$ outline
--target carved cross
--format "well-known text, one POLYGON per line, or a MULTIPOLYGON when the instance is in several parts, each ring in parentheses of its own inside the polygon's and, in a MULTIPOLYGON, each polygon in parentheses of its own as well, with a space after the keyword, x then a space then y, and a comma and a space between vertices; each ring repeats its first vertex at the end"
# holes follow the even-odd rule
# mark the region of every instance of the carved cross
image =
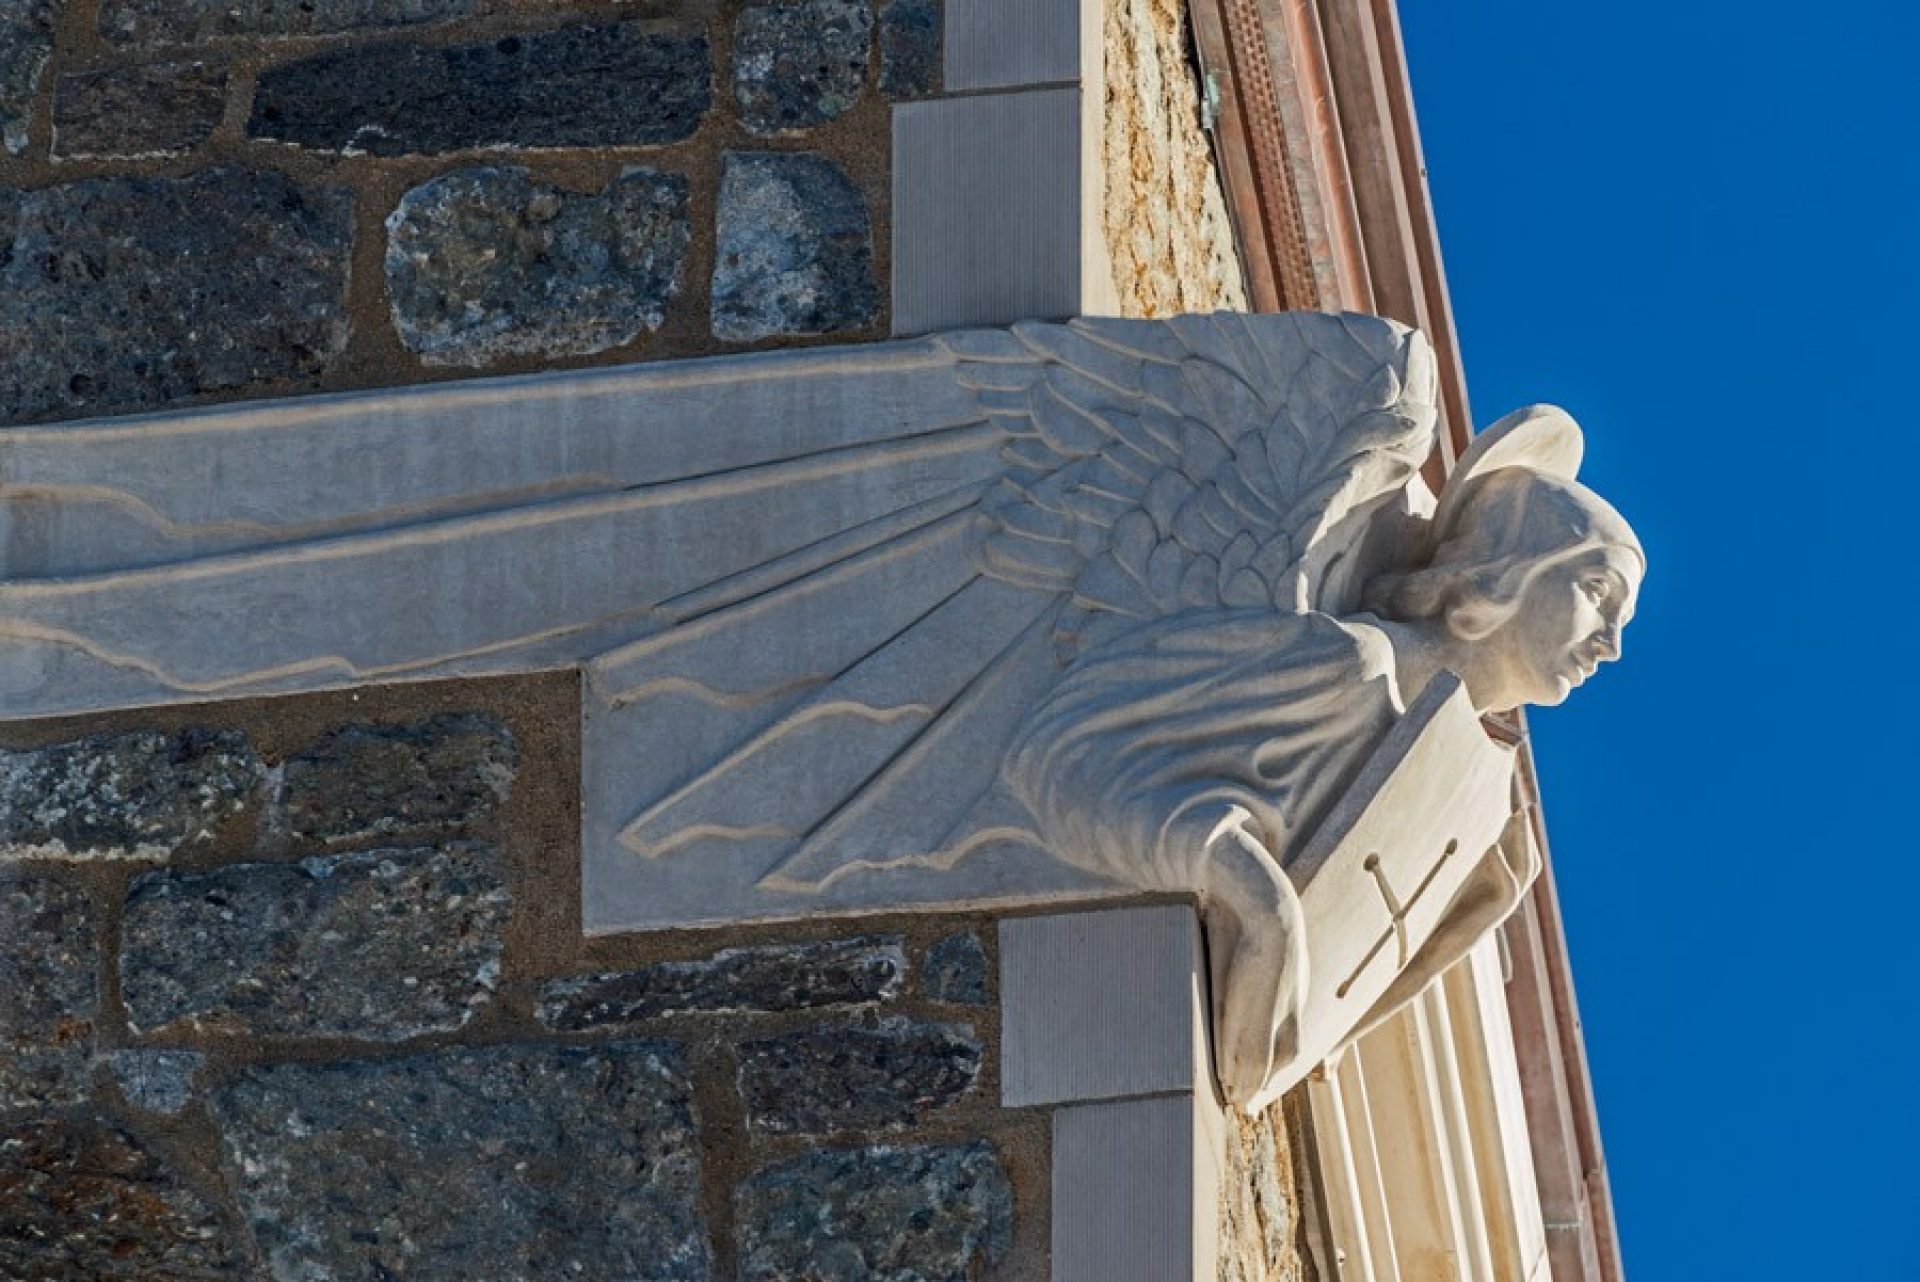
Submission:
POLYGON ((1385 874, 1378 854, 1370 854, 1362 865, 1373 877, 1389 914, 1389 925, 1348 977, 1336 990, 1336 997, 1343 999, 1391 940, 1399 946, 1396 971, 1405 967, 1412 958, 1405 919, 1431 887, 1448 860, 1459 851, 1458 840, 1450 840, 1439 857, 1404 905, 1399 902, 1385 874))

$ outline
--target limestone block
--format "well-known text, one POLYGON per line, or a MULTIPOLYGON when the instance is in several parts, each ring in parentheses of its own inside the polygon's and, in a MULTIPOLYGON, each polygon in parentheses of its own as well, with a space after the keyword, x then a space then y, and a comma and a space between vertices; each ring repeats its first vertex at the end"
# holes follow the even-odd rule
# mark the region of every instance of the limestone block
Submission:
POLYGON ((163 860, 204 841, 253 802, 266 769, 247 739, 239 733, 191 728, 169 733, 147 731, 97 735, 40 748, 15 751, 0 749, 0 862, 26 858, 78 860, 115 859, 163 860))
POLYGON ((869 937, 849 940, 725 949, 705 959, 661 963, 637 970, 554 980, 544 985, 537 1014, 544 1026, 565 1032, 612 1026, 678 1013, 769 1012, 888 1001, 898 995, 908 964, 898 938, 869 937))
POLYGON ((345 348, 348 332, 345 299, 350 258, 351 202, 346 191, 298 182, 278 173, 219 168, 182 178, 101 178, 27 191, 0 190, 0 333, 9 336, 8 359, 0 369, 0 423, 56 413, 131 409, 216 392, 307 378, 327 370, 345 348), (155 296, 171 300, 165 308, 150 305, 155 296))
POLYGON ((823 1133, 846 1130, 898 1129, 917 1124, 924 1116, 958 1100, 972 1088, 981 1066, 982 1045, 969 1026, 918 1023, 895 1017, 874 1025, 829 1025, 741 1043, 739 1083, 751 1126, 770 1133, 823 1133))
POLYGON ((169 1166, 130 1134, 112 1124, 54 1116, 22 1120, 0 1127, 0 1275, 15 1278, 78 1278, 131 1281, 160 1278, 199 1282, 252 1276, 224 1218, 169 1166))
POLYGON ((785 1282, 830 1267, 835 1282, 970 1282, 1010 1249, 1013 1229, 1013 1194, 996 1152, 984 1142, 965 1145, 885 1146, 813 1153, 763 1168, 743 1182, 734 1195, 742 1274, 750 1282, 785 1282))
POLYGON ((225 64, 209 62, 178 62, 66 74, 58 78, 53 105, 53 155, 63 158, 98 157, 134 157, 177 154, 192 150, 208 139, 223 116, 228 77, 225 64))
POLYGON ((389 156, 435 153, 481 147, 598 147, 665 144, 690 137, 711 105, 711 58, 705 34, 694 27, 630 22, 573 26, 460 47, 404 42, 345 49, 270 68, 259 77, 248 132, 251 137, 327 152, 389 156))
POLYGON ((654 1043, 616 1043, 587 1047, 508 1046, 449 1050, 394 1060, 326 1065, 283 1064, 251 1069, 212 1094, 211 1107, 222 1137, 228 1178, 276 1279, 391 1277, 416 1282, 463 1282, 475 1278, 644 1278, 667 1282, 705 1282, 710 1275, 691 1088, 669 1048, 654 1043))
POLYGON ((498 978, 508 898, 490 848, 458 844, 440 849, 386 850, 309 859, 299 864, 237 864, 200 874, 161 871, 136 880, 128 891, 120 963, 127 1017, 138 1031, 184 1027, 271 1036, 329 1036, 391 1041, 462 1028, 490 998, 498 978))
POLYGON ((742 9, 735 23, 733 50, 733 87, 744 127, 752 134, 771 136, 800 132, 841 116, 858 102, 866 87, 874 16, 868 0, 781 0, 777 3, 752 4, 742 9))
POLYGON ((691 229, 688 219, 688 183, 684 176, 632 169, 595 194, 578 193, 535 182, 519 167, 491 166, 455 171, 408 191, 387 221, 386 280, 395 325, 403 342, 431 365, 479 367, 514 356, 552 357, 591 354, 622 345, 660 327, 682 282, 691 229))

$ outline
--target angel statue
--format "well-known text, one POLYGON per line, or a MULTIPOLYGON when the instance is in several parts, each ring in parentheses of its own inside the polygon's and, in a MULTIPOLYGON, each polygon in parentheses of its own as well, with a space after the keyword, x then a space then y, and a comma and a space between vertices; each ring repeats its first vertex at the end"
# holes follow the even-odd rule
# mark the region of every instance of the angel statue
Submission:
MULTIPOLYGON (((1420 990, 1517 906, 1538 862, 1514 815, 1510 754, 1480 731, 1479 713, 1558 701, 1618 651, 1645 564, 1639 542, 1614 509, 1575 480, 1582 438, 1571 417, 1547 406, 1520 411, 1476 438, 1436 503, 1418 475, 1437 433, 1434 358, 1421 334, 1380 318, 1304 314, 1033 324, 938 338, 1000 437, 1000 476, 964 516, 966 574, 781 718, 758 724, 691 781, 640 808, 620 836, 629 851, 661 859, 706 841, 762 841, 765 891, 807 896, 1002 857, 989 879, 1032 879, 1032 850, 1122 888, 1195 896, 1208 940, 1216 1072, 1229 1099, 1257 1107, 1420 990), (1335 826, 1355 841, 1355 790, 1417 829, 1408 789, 1465 794, 1471 759, 1482 818, 1474 847, 1395 892, 1376 851, 1351 852, 1337 890, 1306 887, 1335 826), (1378 779, 1413 748, 1392 737, 1450 707, 1456 748, 1383 802, 1378 779), (842 762, 850 736, 808 743, 801 727, 852 708, 883 748, 842 762), (1313 956, 1316 929, 1352 916, 1358 894, 1396 944, 1346 959, 1372 932, 1355 925, 1313 956), (758 825, 740 821, 741 784, 774 778, 806 781, 781 788, 758 825), (842 779, 810 802, 795 796, 821 777, 842 779), (909 679, 921 691, 914 713, 896 689, 909 679), (806 757, 804 768, 770 770, 780 756, 806 757)), ((917 534, 851 560, 841 610, 870 615, 872 598, 947 579, 954 545, 917 534)))
POLYGON ((1422 989, 1516 906, 1539 861, 1514 797, 1512 749, 1482 729, 1481 713, 1559 700, 1618 651, 1645 565, 1638 541, 1616 512, 1577 481, 1580 430, 1558 409, 1524 409, 1477 437, 1436 497, 1421 478, 1438 423, 1434 359, 1424 337, 1379 318, 1300 313, 1034 323, 862 347, 719 358, 481 388, 341 398, 295 414, 216 411, 151 432, 81 427, 9 434, 0 521, 0 712, 21 717, 422 677, 581 668, 582 914, 591 932, 857 912, 1178 894, 1197 903, 1207 941, 1215 1070, 1227 1097, 1256 1107, 1422 989))

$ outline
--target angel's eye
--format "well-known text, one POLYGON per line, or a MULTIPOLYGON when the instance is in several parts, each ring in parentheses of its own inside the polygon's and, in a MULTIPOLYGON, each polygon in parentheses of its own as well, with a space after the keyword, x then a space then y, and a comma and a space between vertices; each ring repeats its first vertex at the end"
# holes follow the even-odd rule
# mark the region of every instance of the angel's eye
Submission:
POLYGON ((1609 594, 1609 586, 1605 579, 1590 579, 1582 582, 1581 587, 1589 601, 1597 605, 1603 601, 1609 594))

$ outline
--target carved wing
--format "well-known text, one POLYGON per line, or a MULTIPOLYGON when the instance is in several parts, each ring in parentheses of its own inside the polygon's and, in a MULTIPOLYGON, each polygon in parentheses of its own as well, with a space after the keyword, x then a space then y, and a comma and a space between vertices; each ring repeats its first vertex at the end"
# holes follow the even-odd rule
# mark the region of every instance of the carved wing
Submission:
POLYGON ((994 526, 983 545, 983 564, 996 578, 1072 594, 1062 627, 1070 631, 1089 614, 1144 620, 1207 607, 1317 608, 1342 519, 1407 483, 1431 449, 1437 415, 1434 361, 1420 334, 1371 317, 1299 314, 1254 317, 1226 314, 1153 323, 1095 320, 948 336, 963 382, 977 390, 983 409, 1008 433, 1008 471, 982 505, 994 526))
MULTIPOLYGON (((648 640, 596 666, 607 699, 623 707, 649 701, 681 741, 704 745, 700 761, 661 761, 659 781, 607 780, 650 799, 617 834, 627 851, 660 858, 701 847, 751 868, 765 890, 821 893, 851 873, 936 868, 1026 836, 1027 815, 998 785, 1006 747, 1078 649, 1139 621, 1215 607, 1314 608, 1345 518, 1403 488, 1430 451, 1436 417, 1431 353, 1418 333, 1376 318, 1301 315, 1195 317, 1165 322, 1088 320, 937 337, 1001 443, 1001 474, 975 503, 882 540, 861 540, 853 554, 693 625, 648 640), (744 671, 758 671, 753 695, 742 691, 744 671)), ((633 750, 599 755, 632 761, 633 750)))

